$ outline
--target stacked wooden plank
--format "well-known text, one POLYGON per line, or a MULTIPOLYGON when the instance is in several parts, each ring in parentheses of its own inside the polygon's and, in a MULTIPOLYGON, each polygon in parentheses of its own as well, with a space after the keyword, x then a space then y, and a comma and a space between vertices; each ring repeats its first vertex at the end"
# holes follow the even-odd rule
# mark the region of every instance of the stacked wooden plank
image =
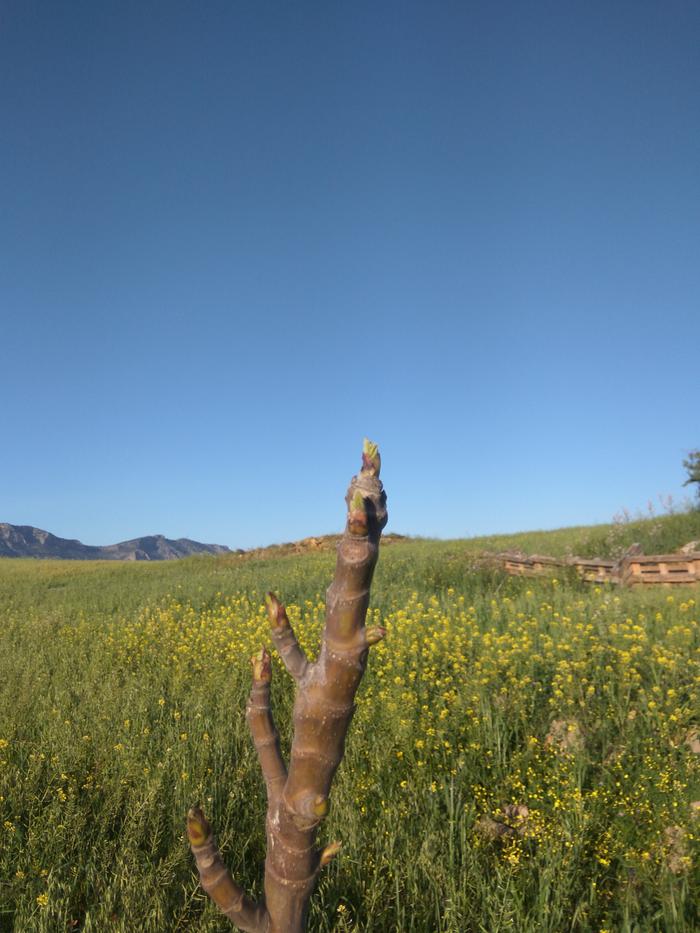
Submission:
POLYGON ((700 553, 685 554, 677 553, 669 555, 638 555, 623 558, 619 566, 618 573, 620 581, 623 585, 635 585, 651 583, 670 585, 685 585, 697 583, 700 579, 700 553))
POLYGON ((552 572, 561 566, 561 562, 555 558, 541 555, 526 555, 517 551, 513 551, 497 555, 498 561, 507 572, 513 575, 528 576, 538 576, 552 572))
POLYGON ((700 551, 667 555, 642 555, 637 547, 633 547, 618 561, 599 558, 582 558, 578 557, 556 558, 544 555, 527 555, 518 551, 505 552, 487 557, 490 562, 495 563, 509 574, 521 576, 553 576, 559 571, 573 568, 580 577, 587 582, 600 583, 606 582, 628 586, 641 584, 690 585, 700 582, 700 551))
POLYGON ((569 565, 574 567, 581 578, 587 582, 601 583, 602 582, 613 582, 615 575, 616 565, 614 561, 600 558, 583 558, 573 557, 569 559, 569 565))

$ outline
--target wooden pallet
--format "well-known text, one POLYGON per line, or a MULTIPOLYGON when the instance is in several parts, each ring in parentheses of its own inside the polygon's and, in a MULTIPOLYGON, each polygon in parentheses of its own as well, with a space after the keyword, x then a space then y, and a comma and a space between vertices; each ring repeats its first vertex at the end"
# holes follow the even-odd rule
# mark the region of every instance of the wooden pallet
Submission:
POLYGON ((488 558, 510 574, 520 576, 551 576, 562 570, 573 568, 584 581, 595 583, 610 583, 630 586, 648 584, 679 585, 691 585, 700 582, 700 553, 661 555, 626 554, 618 563, 607 559, 571 557, 559 559, 543 555, 526 555, 520 552, 506 552, 488 558))
POLYGON ((553 572, 561 566, 561 562, 555 558, 542 555, 527 555, 515 552, 497 555, 498 560, 505 571, 513 575, 526 576, 539 576, 553 572))
POLYGON ((595 558, 590 559, 576 558, 571 558, 569 564, 574 567, 576 571, 582 579, 588 582, 600 583, 605 582, 616 582, 615 563, 611 560, 595 558))
POLYGON ((625 585, 635 585, 651 583, 667 585, 691 585, 700 581, 700 554, 695 553, 686 555, 682 554, 660 555, 640 555, 624 558, 621 563, 618 571, 621 582, 625 585))

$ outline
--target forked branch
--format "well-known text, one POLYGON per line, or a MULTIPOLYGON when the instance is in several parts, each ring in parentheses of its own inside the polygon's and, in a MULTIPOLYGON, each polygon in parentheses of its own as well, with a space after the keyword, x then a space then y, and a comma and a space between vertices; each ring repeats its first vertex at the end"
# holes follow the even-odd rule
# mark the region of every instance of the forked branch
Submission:
POLYGON ((365 440, 360 473, 352 479, 346 498, 348 510, 345 532, 339 544, 335 574, 326 596, 326 619, 318 661, 309 663, 298 643, 283 605, 272 592, 266 599, 273 641, 297 687, 293 716, 294 731, 288 770, 283 761, 270 709, 271 664, 265 648, 253 658, 253 682, 246 715, 260 761, 268 797, 264 903, 256 904, 237 886, 224 865, 206 819, 197 807, 189 812, 188 833, 203 887, 235 926, 251 933, 301 933, 305 928, 309 902, 319 871, 340 851, 340 843, 332 843, 320 852, 315 845, 318 826, 328 812, 331 783, 344 754, 345 739, 355 707, 354 698, 367 662, 368 649, 387 634, 381 626, 365 628, 372 578, 378 555, 380 537, 387 520, 386 499, 379 477, 381 462, 377 445, 365 440))

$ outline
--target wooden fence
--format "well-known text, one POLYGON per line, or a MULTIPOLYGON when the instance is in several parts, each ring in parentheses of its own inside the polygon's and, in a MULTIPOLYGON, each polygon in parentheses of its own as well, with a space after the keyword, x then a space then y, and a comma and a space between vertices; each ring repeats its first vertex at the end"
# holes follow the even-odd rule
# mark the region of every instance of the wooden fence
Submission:
POLYGON ((607 582, 629 586, 642 584, 691 585, 700 581, 700 552, 647 556, 632 550, 617 561, 594 558, 558 558, 542 555, 526 555, 520 552, 507 552, 489 556, 485 559, 499 566, 509 574, 523 576, 533 576, 554 575, 557 571, 572 569, 585 581, 595 583, 607 582))

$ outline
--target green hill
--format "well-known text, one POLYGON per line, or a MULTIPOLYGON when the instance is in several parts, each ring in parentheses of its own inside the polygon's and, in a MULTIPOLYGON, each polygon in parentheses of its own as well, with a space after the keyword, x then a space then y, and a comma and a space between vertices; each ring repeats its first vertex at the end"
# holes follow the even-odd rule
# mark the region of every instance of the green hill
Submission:
MULTIPOLYGON (((486 551, 613 556, 635 541, 648 552, 671 551, 700 536, 698 512, 633 523, 450 541, 387 539, 379 561, 370 610, 373 624, 386 625, 388 638, 372 649, 323 839, 341 839, 344 853, 323 875, 312 902, 311 931, 462 933, 474 931, 700 930, 700 715, 700 590, 687 588, 614 589, 578 581, 506 577, 475 560, 486 551)), ((187 807, 203 802, 238 882, 259 894, 264 853, 264 790, 243 715, 250 682, 248 657, 270 641, 262 594, 272 588, 284 599, 301 643, 313 657, 323 619, 323 598, 334 564, 333 538, 255 551, 154 563, 0 560, 0 930, 230 930, 201 893, 183 833, 187 807)), ((289 748, 292 686, 276 661, 272 697, 284 751, 289 748)))

